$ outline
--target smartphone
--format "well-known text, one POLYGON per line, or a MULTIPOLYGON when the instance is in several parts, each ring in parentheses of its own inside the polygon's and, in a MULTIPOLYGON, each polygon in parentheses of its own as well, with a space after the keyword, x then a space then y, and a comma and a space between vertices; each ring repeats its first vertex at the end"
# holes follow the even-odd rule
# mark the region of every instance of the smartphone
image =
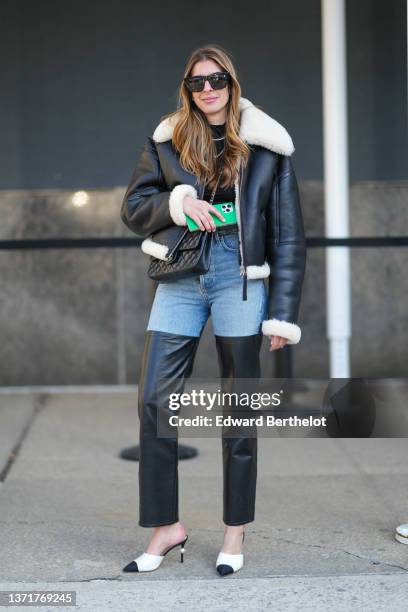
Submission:
MULTIPOLYGON (((236 215, 235 204, 232 202, 224 202, 222 203, 213 204, 214 208, 220 211, 224 218, 225 218, 225 222, 221 221, 215 214, 210 212, 216 226, 225 226, 237 223, 237 219, 236 215)), ((190 230, 190 231, 194 231, 201 230, 194 220, 186 214, 187 224, 190 230)))

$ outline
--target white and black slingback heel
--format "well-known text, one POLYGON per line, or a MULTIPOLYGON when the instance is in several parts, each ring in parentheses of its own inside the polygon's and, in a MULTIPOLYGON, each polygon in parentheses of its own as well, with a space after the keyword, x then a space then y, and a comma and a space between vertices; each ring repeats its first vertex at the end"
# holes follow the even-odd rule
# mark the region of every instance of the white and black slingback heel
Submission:
MULTIPOLYGON (((235 554, 231 554, 225 553, 221 551, 218 555, 216 562, 216 568, 219 574, 223 576, 236 572, 242 568, 244 564, 244 557, 243 553, 235 554)), ((242 544, 244 542, 245 536, 245 532, 243 532, 242 544)))
POLYGON ((184 560, 185 545, 188 538, 187 534, 184 540, 171 546, 164 551, 162 555, 157 555, 145 552, 138 557, 123 568, 122 572, 143 572, 156 570, 161 564, 166 554, 171 550, 179 546, 181 546, 180 552, 181 556, 180 560, 182 564, 184 560))

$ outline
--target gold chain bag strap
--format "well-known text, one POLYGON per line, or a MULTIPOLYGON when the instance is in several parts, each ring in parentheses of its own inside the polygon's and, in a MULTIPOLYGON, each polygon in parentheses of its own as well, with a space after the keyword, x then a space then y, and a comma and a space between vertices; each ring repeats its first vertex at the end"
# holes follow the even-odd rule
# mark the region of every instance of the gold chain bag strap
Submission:
MULTIPOLYGON (((197 230, 192 232, 187 226, 176 242, 168 253, 165 260, 157 258, 151 256, 151 260, 148 270, 148 275, 152 280, 161 281, 174 280, 190 276, 192 274, 204 274, 209 270, 212 238, 212 232, 205 230, 197 230)), ((212 206, 218 184, 222 174, 221 169, 216 184, 211 196, 210 203, 212 206)))

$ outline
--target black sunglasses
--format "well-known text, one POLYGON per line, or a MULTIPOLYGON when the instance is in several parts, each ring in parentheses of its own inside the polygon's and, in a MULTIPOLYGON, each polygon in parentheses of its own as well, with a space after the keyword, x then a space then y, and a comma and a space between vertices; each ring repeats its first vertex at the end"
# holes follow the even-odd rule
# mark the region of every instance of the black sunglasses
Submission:
POLYGON ((204 76, 200 76, 186 77, 183 79, 188 89, 192 92, 202 92, 205 86, 205 82, 208 81, 212 89, 217 90, 222 89, 227 86, 230 81, 230 74, 227 72, 216 72, 209 75, 204 76))

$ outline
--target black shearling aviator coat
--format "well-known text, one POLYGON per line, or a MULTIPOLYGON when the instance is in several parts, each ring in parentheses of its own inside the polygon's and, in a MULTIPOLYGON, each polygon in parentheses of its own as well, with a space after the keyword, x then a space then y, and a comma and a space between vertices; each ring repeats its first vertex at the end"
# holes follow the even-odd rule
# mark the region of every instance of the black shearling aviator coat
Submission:
MULTIPOLYGON (((269 277, 268 308, 268 319, 262 322, 262 332, 266 335, 277 335, 288 339, 288 344, 297 344, 302 334, 297 322, 306 262, 306 246, 302 213, 297 182, 291 158, 294 148, 291 137, 282 125, 254 105, 247 99, 240 97, 240 137, 252 148, 246 168, 241 168, 235 183, 235 202, 238 222, 240 253, 240 267, 243 280, 243 299, 246 299, 246 281, 269 277)), ((198 185, 196 177, 181 167, 178 154, 172 144, 173 123, 166 117, 156 128, 152 137, 148 138, 123 199, 121 214, 122 220, 135 234, 144 239, 141 246, 143 252, 151 256, 165 259, 169 246, 154 240, 153 233, 176 224, 184 227, 187 223, 183 208, 184 195, 202 199, 203 187, 198 185)))

